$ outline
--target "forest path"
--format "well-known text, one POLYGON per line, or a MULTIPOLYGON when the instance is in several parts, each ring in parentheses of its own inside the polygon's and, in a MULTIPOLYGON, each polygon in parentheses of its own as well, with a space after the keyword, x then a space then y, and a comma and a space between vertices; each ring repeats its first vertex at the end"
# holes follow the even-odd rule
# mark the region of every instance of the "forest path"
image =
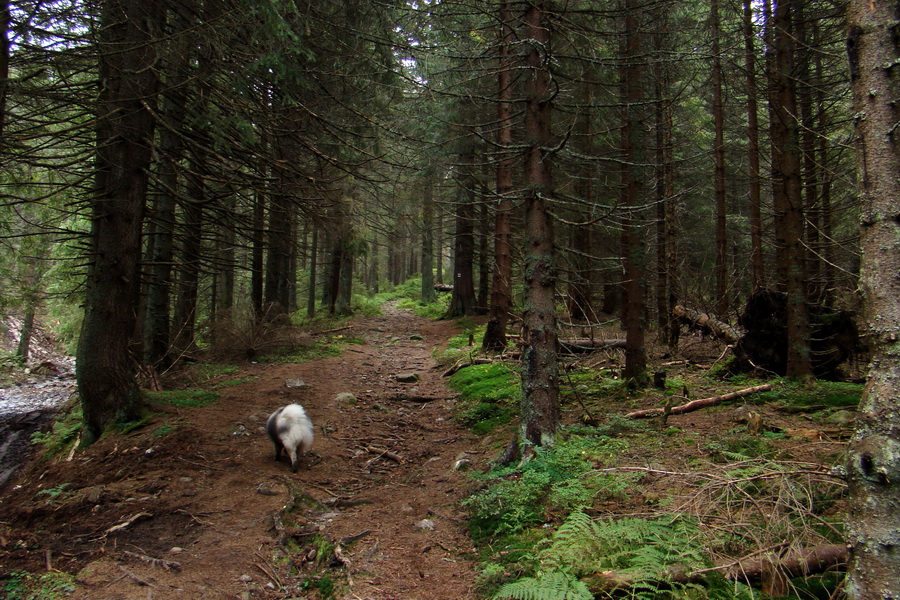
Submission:
POLYGON ((474 558, 459 503, 471 486, 463 474, 451 468, 463 452, 477 464, 491 456, 482 442, 450 420, 453 398, 432 355, 456 331, 452 322, 423 320, 409 312, 388 308, 384 315, 356 318, 344 334, 366 343, 348 345, 342 356, 295 364, 241 366, 242 384, 220 388, 220 402, 204 408, 167 408, 167 417, 126 437, 102 439, 69 462, 29 465, 0 501, 0 520, 9 528, 4 536, 31 536, 32 552, 4 540, 0 564, 33 570, 38 559, 64 571, 79 570, 76 598, 87 599, 324 597, 333 584, 334 598, 385 600, 473 598, 474 558), (272 446, 262 428, 272 410, 291 401, 303 404, 315 425, 316 440, 305 468, 293 475, 287 462, 274 462, 272 446), (277 549, 278 538, 293 550, 290 566, 277 549), (413 383, 399 383, 396 374, 415 372, 421 378, 413 383), (340 543, 338 552, 322 552, 321 538, 340 543), (336 400, 341 392, 352 392, 356 400, 336 400), (288 387, 287 381, 300 379, 306 386, 288 387), (160 426, 173 428, 160 436, 160 426), (282 510, 296 498, 293 509, 282 510), (283 532, 272 524, 284 522, 283 532))

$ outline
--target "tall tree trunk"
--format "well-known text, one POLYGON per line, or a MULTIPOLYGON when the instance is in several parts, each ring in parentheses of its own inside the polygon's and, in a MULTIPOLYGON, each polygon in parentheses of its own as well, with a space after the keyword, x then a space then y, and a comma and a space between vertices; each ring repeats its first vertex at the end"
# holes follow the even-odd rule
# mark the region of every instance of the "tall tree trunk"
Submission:
POLYGON ((436 232, 435 242, 436 270, 436 283, 440 284, 444 284, 444 222, 443 218, 444 214, 444 210, 438 209, 436 216, 436 224, 435 228, 436 232))
POLYGON ((265 273, 264 268, 265 246, 265 211, 267 194, 261 191, 255 191, 254 195, 252 221, 251 248, 251 302, 256 320, 261 319, 263 315, 264 295, 264 279, 265 273))
POLYGON ((819 83, 816 87, 816 126, 818 132, 816 146, 816 163, 820 173, 821 188, 819 193, 823 246, 821 251, 823 263, 822 287, 824 296, 823 300, 827 306, 832 303, 836 284, 836 274, 834 246, 831 242, 834 238, 831 197, 832 173, 830 142, 827 132, 831 124, 826 106, 826 93, 821 84, 824 78, 822 53, 816 52, 816 79, 819 83))
POLYGON ((507 344, 506 331, 512 303, 511 280, 512 273, 511 236, 511 196, 513 188, 513 178, 511 148, 513 141, 512 101, 512 64, 511 47, 515 33, 511 25, 511 15, 508 0, 500 0, 498 9, 501 28, 498 71, 497 136, 498 157, 495 176, 497 201, 494 223, 494 256, 488 317, 485 334, 482 343, 483 351, 503 350, 507 344))
POLYGON ((95 186, 91 200, 90 264, 88 269, 85 312, 77 353, 77 381, 87 430, 86 441, 91 443, 110 423, 130 420, 139 417, 141 401, 134 377, 134 361, 130 347, 137 323, 136 311, 139 301, 141 234, 147 192, 154 124, 152 110, 157 89, 154 38, 161 29, 164 18, 163 4, 154 0, 106 0, 100 5, 101 22, 98 49, 100 79, 95 186))
MULTIPOLYGON (((656 164, 657 242, 657 299, 658 325, 661 341, 671 347, 677 347, 681 328, 673 313, 675 306, 679 302, 677 286, 676 201, 675 196, 672 91, 670 65, 659 59, 655 67, 656 107, 656 164)), ((666 13, 667 5, 661 5, 658 17, 662 20, 661 31, 654 36, 657 50, 661 56, 670 46, 670 24, 666 13)))
POLYGON ((551 111, 549 77, 551 35, 543 1, 538 0, 528 5, 524 18, 530 51, 527 57, 525 128, 528 143, 525 156, 525 181, 527 189, 525 197, 525 304, 523 313, 522 392, 520 415, 522 442, 537 445, 554 445, 560 424, 559 387, 557 356, 558 336, 554 295, 557 276, 555 263, 552 221, 547 206, 552 190, 548 151, 551 133, 551 111))
POLYGON ((744 0, 743 13, 747 106, 747 119, 749 180, 749 205, 751 236, 751 261, 753 286, 754 290, 761 288, 765 285, 762 234, 761 189, 758 111, 756 73, 756 48, 754 42, 756 38, 753 22, 752 0, 744 0))
MULTIPOLYGON (((290 304, 290 291, 291 259, 293 255, 291 249, 292 234, 295 218, 289 192, 291 188, 290 175, 283 172, 278 175, 277 190, 269 198, 268 224, 267 231, 268 235, 265 274, 264 303, 270 317, 275 317, 288 311, 290 304)), ((287 149, 283 148, 279 152, 287 153, 287 149)))
POLYGON ((900 196, 900 138, 896 129, 900 120, 900 85, 896 72, 900 59, 897 37, 897 5, 893 2, 872 2, 868 0, 851 0, 848 11, 849 31, 847 44, 853 93, 860 185, 862 196, 862 262, 861 285, 864 296, 864 322, 868 324, 868 339, 872 353, 871 371, 860 406, 861 414, 848 452, 847 467, 850 495, 846 533, 851 550, 845 593, 852 600, 878 600, 900 597, 900 554, 897 543, 900 514, 900 400, 900 354, 897 350, 897 333, 900 329, 900 210, 897 200, 900 196))
POLYGON ((637 0, 625 0, 625 49, 622 77, 623 108, 622 139, 623 160, 621 168, 621 182, 622 208, 625 213, 622 229, 622 252, 625 282, 624 289, 624 325, 626 332, 625 362, 623 376, 638 386, 645 385, 647 362, 644 333, 646 321, 645 308, 645 294, 646 268, 645 245, 640 228, 640 201, 642 174, 638 172, 642 157, 643 144, 641 107, 643 102, 642 71, 640 62, 641 36, 639 30, 637 0))
POLYGON ((173 343, 175 350, 181 353, 193 350, 196 343, 195 336, 202 254, 203 208, 206 198, 205 182, 200 174, 204 172, 201 160, 195 155, 192 160, 191 173, 187 179, 187 200, 183 206, 182 245, 178 278, 178 293, 174 313, 175 329, 173 343))
MULTIPOLYGON (((578 208, 578 220, 587 224, 570 227, 570 243, 574 255, 571 262, 572 266, 567 295, 567 309, 572 322, 591 322, 594 315, 593 304, 593 285, 596 274, 593 244, 594 225, 589 211, 595 202, 593 188, 596 168, 591 164, 584 166, 575 185, 576 192, 584 208, 578 208)), ((592 156, 594 152, 591 115, 587 114, 580 117, 580 123, 576 125, 582 133, 584 156, 592 156)))
POLYGON ((339 269, 340 271, 338 277, 339 282, 338 291, 335 304, 335 314, 342 316, 346 316, 351 314, 351 306, 353 275, 353 270, 355 255, 353 251, 352 236, 352 231, 345 234, 341 241, 342 248, 339 269))
POLYGON ((493 228, 489 226, 490 220, 490 213, 487 200, 490 194, 486 188, 482 186, 482 197, 479 203, 478 234, 478 285, 476 309, 480 314, 485 314, 488 301, 490 272, 492 272, 492 263, 488 246, 488 240, 493 232, 493 228))
POLYGON ((189 23, 175 10, 172 14, 175 32, 181 35, 169 56, 170 72, 163 95, 161 116, 166 125, 159 130, 158 184, 159 188, 155 198, 151 237, 150 261, 144 330, 144 364, 163 370, 171 364, 172 358, 169 353, 171 338, 171 309, 172 273, 175 255, 174 244, 177 199, 180 185, 179 174, 184 145, 181 132, 185 121, 187 101, 186 91, 190 54, 190 44, 185 33, 189 23))
POLYGON ((715 236, 716 310, 723 319, 730 307, 728 293, 727 216, 725 173, 724 110, 722 92, 722 73, 720 57, 720 29, 718 0, 710 0, 710 13, 712 44, 712 65, 711 80, 713 96, 714 146, 714 182, 716 215, 715 236))
MULTIPOLYGON (((818 133, 814 131, 813 91, 810 79, 812 73, 810 67, 812 51, 818 53, 818 50, 810 50, 811 39, 807 22, 808 12, 804 10, 804 2, 799 2, 796 9, 797 71, 796 85, 799 115, 799 140, 801 155, 801 184, 805 225, 803 235, 803 247, 810 250, 804 252, 804 268, 807 285, 807 296, 811 302, 817 303, 823 298, 820 251, 821 245, 821 209, 819 202, 818 168, 815 161, 816 141, 818 133)), ((814 22, 809 24, 814 28, 818 27, 814 22)))
POLYGON ((0 4, 0 148, 6 146, 4 138, 7 109, 10 51, 10 44, 9 33, 12 21, 9 1, 8 0, 0 4))
POLYGON ((319 225, 316 223, 312 223, 312 238, 310 244, 309 267, 309 288, 307 298, 307 317, 313 317, 316 311, 317 283, 317 271, 319 239, 319 225))
POLYGON ((19 335, 19 339, 16 350, 16 355, 23 363, 27 363, 29 356, 34 324, 39 297, 38 289, 42 274, 38 268, 37 259, 33 257, 25 257, 22 262, 25 262, 23 300, 24 309, 23 320, 19 335))
POLYGON ((786 320, 787 324, 787 358, 786 377, 804 379, 812 375, 809 334, 810 330, 807 302, 803 236, 804 219, 802 201, 801 160, 794 62, 795 51, 793 16, 797 0, 780 0, 773 9, 773 42, 774 58, 772 64, 774 70, 772 82, 774 99, 772 127, 773 201, 775 212, 776 243, 781 250, 779 278, 787 294, 786 320))
POLYGON ((456 218, 455 250, 453 262, 454 267, 452 296, 446 317, 455 317, 474 314, 476 303, 473 272, 475 204, 474 148, 471 142, 463 142, 466 146, 460 153, 461 185, 456 209, 457 213, 456 218))
POLYGON ((430 169, 424 178, 425 188, 423 192, 422 221, 421 273, 421 301, 426 304, 436 301, 436 292, 434 288, 434 194, 435 177, 430 169))

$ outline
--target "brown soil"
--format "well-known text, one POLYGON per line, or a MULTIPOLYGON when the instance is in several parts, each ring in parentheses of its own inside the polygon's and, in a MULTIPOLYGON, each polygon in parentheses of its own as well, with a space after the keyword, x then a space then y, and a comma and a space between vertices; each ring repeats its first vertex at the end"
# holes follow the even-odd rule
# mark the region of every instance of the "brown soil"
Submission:
POLYGON ((164 422, 176 427, 169 435, 153 436, 161 422, 126 436, 105 437, 72 459, 26 465, 0 499, 0 575, 21 570, 40 572, 48 568, 78 573, 76 599, 199 598, 288 598, 308 594, 334 580, 336 597, 392 599, 473 598, 474 565, 459 503, 471 484, 452 466, 463 453, 477 465, 491 458, 480 441, 451 421, 452 397, 433 358, 433 350, 457 332, 450 321, 427 321, 401 310, 382 316, 357 319, 345 336, 366 339, 365 345, 350 345, 342 356, 298 364, 247 364, 228 378, 254 377, 249 383, 220 389, 221 401, 204 408, 179 409, 168 407, 164 422), (303 404, 315 425, 316 441, 301 470, 295 476, 286 462, 275 462, 273 448, 264 431, 265 420, 275 408, 291 402, 303 404), (419 373, 416 383, 397 383, 396 373, 419 373), (293 548, 291 569, 277 545, 281 541, 293 548), (337 545, 338 551, 320 552, 323 538, 337 545), (308 387, 288 388, 286 381, 300 378, 308 387), (352 392, 357 401, 334 400, 341 392, 352 392))
MULTIPOLYGON (((231 379, 254 377, 245 384, 219 388, 220 402, 205 408, 156 407, 167 412, 155 424, 127 435, 105 437, 69 461, 31 462, 0 497, 0 573, 56 569, 77 574, 77 599, 214 598, 320 598, 333 580, 335 598, 362 600, 475 599, 476 555, 467 534, 460 502, 476 485, 452 467, 463 455, 479 470, 498 455, 510 431, 479 439, 451 420, 454 397, 434 360, 434 351, 456 333, 453 322, 424 320, 407 312, 388 309, 384 316, 357 318, 344 334, 367 343, 347 346, 342 356, 298 364, 246 364, 231 379), (316 441, 303 469, 294 476, 286 462, 275 463, 273 448, 262 428, 269 413, 288 402, 302 403, 316 425, 316 441), (420 381, 400 384, 396 374, 418 372, 420 381), (175 426, 166 436, 153 436, 161 425, 175 426), (352 392, 357 401, 335 400, 341 392, 352 392), (291 388, 286 382, 300 378, 309 387, 291 388)), ((709 445, 748 428, 735 404, 670 417, 666 427, 682 429, 686 435, 656 435, 653 444, 633 445, 618 461, 625 468, 649 468, 641 483, 645 493, 596 507, 607 515, 645 512, 672 490, 673 478, 662 473, 694 470, 709 454, 709 445)), ((787 413, 775 407, 754 405, 766 428, 790 433, 773 444, 790 460, 833 461, 843 448, 849 426, 825 426, 800 413, 787 413)), ((688 383, 691 399, 726 392, 702 374, 723 354, 720 344, 685 335, 676 361, 660 350, 651 353, 651 366, 688 383)), ((631 399, 582 398, 565 406, 564 420, 570 424, 584 418, 581 402, 600 423, 636 409, 660 406, 663 396, 651 389, 631 399)), ((616 369, 622 356, 618 349, 584 355, 582 366, 616 369)))

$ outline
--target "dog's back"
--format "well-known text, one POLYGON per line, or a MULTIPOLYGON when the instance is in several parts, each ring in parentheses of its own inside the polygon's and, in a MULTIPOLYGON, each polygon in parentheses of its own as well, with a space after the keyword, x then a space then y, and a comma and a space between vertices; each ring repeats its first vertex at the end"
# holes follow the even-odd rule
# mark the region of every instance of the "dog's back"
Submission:
POLYGON ((291 404, 278 409, 269 417, 266 427, 267 432, 275 447, 276 455, 276 460, 280 460, 282 448, 290 455, 293 472, 297 471, 299 461, 298 452, 301 457, 311 448, 313 441, 313 426, 303 407, 298 404, 291 404))

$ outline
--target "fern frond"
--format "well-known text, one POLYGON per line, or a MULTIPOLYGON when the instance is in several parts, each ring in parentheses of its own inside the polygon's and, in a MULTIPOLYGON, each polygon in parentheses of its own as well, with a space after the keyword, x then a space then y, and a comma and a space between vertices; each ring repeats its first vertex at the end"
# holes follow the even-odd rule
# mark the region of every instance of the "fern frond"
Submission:
POLYGON ((552 571, 535 578, 524 578, 512 583, 502 586, 494 597, 495 600, 507 599, 516 600, 593 600, 593 596, 585 584, 569 573, 558 571, 552 571))

